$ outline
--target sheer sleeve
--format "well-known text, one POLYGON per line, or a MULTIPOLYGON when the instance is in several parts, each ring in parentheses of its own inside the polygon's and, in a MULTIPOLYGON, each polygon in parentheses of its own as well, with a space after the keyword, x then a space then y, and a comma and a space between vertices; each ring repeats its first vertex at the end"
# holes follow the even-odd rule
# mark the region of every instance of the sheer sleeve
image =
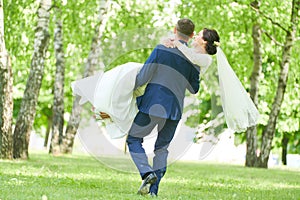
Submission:
POLYGON ((186 46, 180 42, 176 40, 175 39, 174 43, 179 50, 189 59, 192 63, 197 65, 200 66, 200 70, 203 74, 206 71, 212 62, 212 58, 209 55, 205 54, 197 53, 192 49, 186 46))

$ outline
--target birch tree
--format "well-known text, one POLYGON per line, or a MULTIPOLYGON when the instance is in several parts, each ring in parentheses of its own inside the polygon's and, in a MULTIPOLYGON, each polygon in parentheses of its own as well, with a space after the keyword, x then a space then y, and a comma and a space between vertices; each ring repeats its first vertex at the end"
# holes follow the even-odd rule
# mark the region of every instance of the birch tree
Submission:
MULTIPOLYGON (((256 128, 251 128, 247 130, 247 149, 246 166, 267 168, 268 164, 269 156, 272 148, 272 144, 273 138, 275 134, 276 128, 276 124, 284 97, 285 92, 288 78, 289 67, 291 60, 291 51, 294 44, 296 38, 296 34, 299 18, 299 14, 300 0, 293 0, 292 3, 291 16, 289 26, 288 28, 283 27, 281 24, 276 22, 269 17, 265 15, 259 9, 259 1, 252 2, 252 6, 256 11, 260 15, 265 18, 271 21, 274 26, 277 26, 282 29, 286 33, 285 42, 281 45, 276 39, 266 32, 265 32, 267 36, 271 38, 276 44, 282 46, 282 54, 280 66, 280 70, 278 82, 276 92, 267 124, 263 131, 262 136, 262 140, 259 155, 256 155, 257 146, 256 143, 257 139, 256 132, 256 128)), ((256 87, 257 89, 258 80, 255 81, 255 77, 259 77, 260 62, 259 59, 261 59, 260 54, 260 35, 257 31, 253 38, 254 44, 254 67, 251 82, 251 96, 256 104, 258 99, 256 98, 257 92, 256 87)), ((259 26, 257 26, 257 30, 259 30, 259 26)), ((257 24, 255 24, 254 27, 255 28, 257 24)))
POLYGON ((291 56, 291 51, 295 41, 297 28, 299 19, 300 0, 293 0, 292 3, 291 17, 290 22, 290 26, 286 29, 280 25, 280 28, 284 29, 286 33, 285 43, 284 44, 282 54, 282 60, 280 66, 280 71, 277 88, 275 97, 272 105, 271 114, 270 112, 268 123, 263 132, 261 151, 259 158, 259 167, 268 168, 268 161, 270 153, 272 146, 272 141, 275 133, 276 123, 284 97, 284 95, 287 83, 291 56))
MULTIPOLYGON (((101 0, 99 6, 99 21, 95 29, 95 34, 92 40, 91 48, 85 66, 83 77, 91 76, 94 72, 94 71, 99 64, 99 60, 101 52, 101 40, 104 29, 106 24, 107 18, 107 10, 108 4, 107 0, 101 0)), ((72 110, 63 141, 62 148, 62 153, 66 153, 68 154, 72 153, 75 136, 80 123, 80 114, 82 109, 80 105, 79 104, 80 97, 76 96, 73 102, 73 105, 72 110)))
MULTIPOLYGON (((254 19, 254 23, 252 28, 253 50, 253 69, 250 80, 251 81, 250 96, 257 108, 258 104, 258 97, 259 83, 262 71, 262 53, 261 46, 262 48, 261 39, 261 28, 260 21, 261 21, 258 10, 260 9, 260 4, 261 4, 260 0, 251 3, 251 5, 256 11, 254 19)), ((246 132, 246 161, 245 165, 249 167, 252 167, 256 165, 257 157, 256 153, 257 149, 257 128, 258 127, 255 126, 248 128, 246 132)))
POLYGON ((4 36, 4 19, 3 6, 3 2, 4 1, 0 0, 0 158, 12 159, 13 155, 12 142, 13 137, 12 134, 12 116, 13 106, 12 85, 13 85, 12 72, 9 56, 6 50, 4 36))
POLYGON ((56 25, 54 32, 55 32, 54 39, 54 46, 56 58, 56 69, 54 85, 54 100, 53 107, 52 130, 52 138, 50 147, 49 152, 55 154, 60 154, 60 146, 62 142, 63 135, 64 117, 64 81, 65 67, 65 63, 63 45, 62 20, 61 22, 61 12, 60 8, 56 8, 56 13, 55 17, 56 25))
POLYGON ((48 29, 49 23, 50 11, 52 0, 41 0, 37 13, 38 17, 37 25, 35 31, 34 51, 31 62, 31 67, 29 77, 27 81, 20 109, 18 115, 14 132, 13 153, 14 158, 28 159, 28 148, 30 136, 36 112, 36 107, 38 99, 40 89, 43 77, 44 69, 45 55, 47 51, 49 42, 49 33, 48 29))

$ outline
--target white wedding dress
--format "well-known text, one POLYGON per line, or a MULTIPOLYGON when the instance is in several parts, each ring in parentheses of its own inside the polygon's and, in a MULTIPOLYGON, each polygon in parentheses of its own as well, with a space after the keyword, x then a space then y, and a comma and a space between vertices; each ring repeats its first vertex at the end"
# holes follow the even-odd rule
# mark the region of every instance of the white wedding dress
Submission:
MULTIPOLYGON (((143 88, 137 88, 141 91, 133 91, 137 74, 143 65, 142 63, 129 62, 114 68, 104 73, 100 72, 92 76, 72 82, 72 86, 73 94, 81 96, 80 104, 86 103, 87 101, 91 103, 95 109, 94 111, 97 115, 100 111, 107 113, 112 118, 109 120, 105 120, 106 129, 109 136, 113 139, 123 137, 128 133, 135 116, 138 111, 135 98, 143 93, 143 88)), ((221 98, 222 105, 224 114, 228 128, 229 128, 237 132, 245 131, 248 127, 253 126, 257 123, 259 116, 257 109, 228 63, 226 57, 218 46, 217 58, 218 64, 218 70, 221 98)), ((212 62, 212 58, 207 54, 200 54, 180 43, 177 43, 176 46, 191 62, 199 66, 201 73, 205 72, 212 62)))
POLYGON ((139 63, 129 62, 114 68, 104 73, 103 72, 99 72, 92 76, 72 82, 71 87, 72 85, 73 94, 81 96, 80 104, 84 104, 88 101, 95 109, 94 111, 97 115, 100 111, 106 113, 112 118, 110 119, 104 120, 108 135, 113 139, 120 138, 126 135, 138 110, 136 104, 136 95, 134 95, 140 91, 133 91, 135 84, 135 79, 138 72, 144 64, 139 63))

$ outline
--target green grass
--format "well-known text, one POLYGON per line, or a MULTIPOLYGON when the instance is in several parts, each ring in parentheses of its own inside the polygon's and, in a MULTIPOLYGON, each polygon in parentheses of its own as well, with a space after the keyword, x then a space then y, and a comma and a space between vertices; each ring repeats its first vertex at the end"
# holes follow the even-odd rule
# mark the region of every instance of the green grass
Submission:
MULTIPOLYGON (((82 155, 55 157, 45 154, 31 154, 29 161, 0 161, 0 200, 21 200, 25 199, 32 200, 41 199, 56 200, 64 200, 117 199, 152 199, 149 197, 143 197, 136 194, 138 188, 141 182, 138 174, 122 172, 111 169, 105 166, 98 161, 91 157, 82 155)), ((300 169, 264 169, 246 168, 242 166, 199 162, 195 163, 177 162, 169 166, 166 176, 165 176, 161 183, 159 195, 158 199, 168 199, 172 200, 179 199, 204 199, 202 200, 217 199, 230 200, 232 199, 245 200, 261 199, 300 200, 300 169)))

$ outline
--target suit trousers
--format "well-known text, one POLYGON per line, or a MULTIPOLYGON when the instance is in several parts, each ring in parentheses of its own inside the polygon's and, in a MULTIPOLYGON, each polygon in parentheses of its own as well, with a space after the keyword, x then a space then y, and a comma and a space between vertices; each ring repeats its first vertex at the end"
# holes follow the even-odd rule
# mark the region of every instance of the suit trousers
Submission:
POLYGON ((140 112, 138 112, 130 129, 128 135, 127 142, 130 154, 135 164, 139 171, 143 180, 150 172, 155 172, 158 178, 157 182, 151 186, 150 191, 151 192, 157 193, 159 182, 166 172, 167 166, 168 148, 170 143, 174 136, 179 120, 171 120, 163 118, 153 116, 140 112), (150 134, 157 125, 158 133, 154 148, 153 166, 151 167, 148 161, 148 158, 142 145, 144 137, 150 134))

